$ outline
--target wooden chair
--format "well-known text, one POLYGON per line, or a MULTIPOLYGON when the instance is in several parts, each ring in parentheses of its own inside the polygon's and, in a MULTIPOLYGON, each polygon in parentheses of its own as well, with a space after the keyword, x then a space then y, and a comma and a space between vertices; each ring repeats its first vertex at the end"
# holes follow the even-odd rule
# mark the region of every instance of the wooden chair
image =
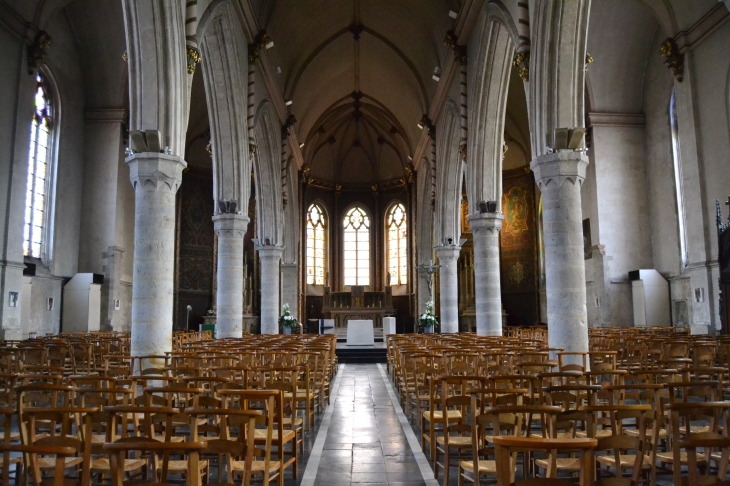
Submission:
MULTIPOLYGON (((52 486, 64 486, 68 484, 63 474, 66 459, 78 453, 78 448, 71 445, 42 446, 40 445, 32 446, 17 444, 1 444, 0 449, 2 455, 4 464, 8 464, 10 460, 10 453, 20 453, 27 457, 31 457, 41 455, 52 455, 56 457, 56 464, 58 467, 53 469, 56 473, 51 482, 52 486)), ((3 468, 2 473, 2 484, 6 485, 10 484, 9 472, 9 468, 3 468)), ((32 473, 35 484, 42 484, 43 478, 37 470, 33 469, 32 473)))
POLYGON ((580 467, 578 484, 582 486, 590 486, 592 482, 592 469, 593 465, 592 452, 597 444, 597 440, 588 438, 564 439, 552 439, 499 436, 494 437, 498 486, 572 486, 576 483, 569 479, 555 479, 556 468, 552 467, 548 468, 548 478, 534 479, 526 479, 518 481, 511 481, 514 476, 512 456, 516 453, 523 452, 543 452, 548 454, 550 462, 554 464, 557 454, 571 451, 581 451, 580 467))
MULTIPOLYGON (((161 475, 162 481, 166 481, 168 474, 170 458, 170 454, 180 454, 187 457, 185 461, 187 465, 186 476, 186 484, 193 486, 201 486, 199 471, 199 454, 207 448, 207 442, 184 442, 180 443, 162 442, 148 438, 124 438, 112 443, 105 443, 103 447, 108 455, 111 466, 112 486, 124 486, 124 469, 123 465, 126 457, 132 452, 148 452, 155 458, 160 454, 164 455, 161 467, 161 475)), ((146 484, 168 484, 165 482, 154 481, 146 484)))
MULTIPOLYGON (((296 435, 294 431, 285 431, 283 427, 283 406, 282 393, 277 390, 226 390, 219 391, 225 408, 229 408, 233 397, 237 398, 241 410, 251 410, 256 403, 260 404, 263 415, 257 418, 257 426, 265 427, 254 429, 254 444, 264 446, 262 450, 255 450, 253 454, 263 455, 263 460, 254 460, 251 466, 251 474, 255 476, 262 475, 264 484, 267 485, 276 478, 279 486, 283 486, 285 469, 291 465, 294 465, 294 475, 296 479, 298 462, 297 458, 296 435), (284 447, 286 443, 292 441, 293 457, 286 462, 284 447), (277 449, 277 461, 271 460, 271 454, 274 445, 277 449)), ((234 472, 245 471, 247 466, 237 461, 233 461, 232 468, 234 472)))

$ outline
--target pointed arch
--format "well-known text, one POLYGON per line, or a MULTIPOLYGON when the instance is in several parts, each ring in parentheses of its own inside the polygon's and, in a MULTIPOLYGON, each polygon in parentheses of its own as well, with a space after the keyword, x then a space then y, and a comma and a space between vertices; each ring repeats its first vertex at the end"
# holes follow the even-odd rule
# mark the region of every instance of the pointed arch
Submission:
POLYGON ((502 152, 507 98, 512 60, 515 49, 515 37, 511 30, 503 21, 504 12, 498 7, 491 4, 481 12, 469 45, 470 55, 468 61, 468 109, 469 131, 466 174, 467 186, 467 196, 470 214, 477 212, 479 201, 496 201, 500 205, 502 189, 502 152))
POLYGON ((213 162, 213 200, 236 200, 240 208, 248 201, 250 194, 249 176, 251 169, 251 162, 248 153, 249 142, 247 136, 246 117, 240 115, 246 112, 246 94, 248 61, 247 52, 237 46, 247 45, 245 34, 233 8, 229 2, 221 2, 207 10, 201 25, 202 29, 199 33, 202 62, 201 67, 204 80, 210 127, 213 162))
POLYGON ((436 213, 436 243, 440 245, 445 244, 446 239, 451 238, 454 242, 458 242, 460 235, 460 214, 461 184, 463 169, 462 159, 459 153, 460 133, 460 115, 456 103, 450 99, 446 104, 443 115, 440 120, 437 129, 436 142, 437 158, 436 213))
POLYGON ((254 156, 254 173, 256 188, 256 196, 258 232, 257 236, 262 244, 269 238, 272 245, 280 245, 284 244, 283 237, 284 219, 283 215, 281 185, 280 177, 281 173, 280 151, 281 129, 280 125, 276 122, 277 118, 269 101, 265 99, 258 107, 255 119, 255 133, 257 150, 254 156))

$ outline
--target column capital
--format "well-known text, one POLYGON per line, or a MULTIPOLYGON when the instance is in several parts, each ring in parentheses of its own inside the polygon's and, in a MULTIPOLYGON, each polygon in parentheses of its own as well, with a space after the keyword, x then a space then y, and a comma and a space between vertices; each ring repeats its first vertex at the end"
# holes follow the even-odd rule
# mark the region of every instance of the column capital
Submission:
POLYGON ((536 181, 541 191, 554 187, 560 187, 565 181, 569 181, 574 185, 581 185, 586 176, 586 169, 589 162, 587 156, 582 152, 570 150, 558 150, 560 151, 539 156, 532 160, 530 167, 534 173, 536 181))
POLYGON ((260 259, 265 260, 280 260, 282 256, 284 248, 283 246, 273 245, 266 245, 264 246, 259 246, 256 248, 259 253, 260 259))
POLYGON ((182 170, 188 166, 182 157, 168 154, 153 152, 142 152, 133 154, 125 159, 130 169, 130 180, 136 191, 147 187, 160 188, 166 186, 174 193, 176 193, 182 181, 182 170))
POLYGON ((249 221, 248 216, 240 214, 232 214, 225 213, 214 215, 212 218, 215 233, 220 237, 223 236, 238 236, 242 238, 246 233, 249 221))
POLYGON ((501 229, 504 218, 504 215, 500 213, 472 213, 467 219, 473 235, 475 238, 492 236, 497 237, 501 229))
POLYGON ((446 264, 451 263, 455 264, 460 254, 461 246, 457 245, 442 245, 440 246, 435 246, 434 248, 439 259, 439 264, 446 264))

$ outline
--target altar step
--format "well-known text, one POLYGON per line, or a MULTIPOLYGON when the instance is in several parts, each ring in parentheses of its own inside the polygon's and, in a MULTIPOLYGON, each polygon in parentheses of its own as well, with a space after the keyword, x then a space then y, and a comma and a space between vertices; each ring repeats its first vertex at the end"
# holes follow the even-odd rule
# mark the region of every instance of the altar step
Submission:
MULTIPOLYGON (((347 339, 347 328, 335 328, 335 333, 337 337, 337 343, 346 343, 347 339)), ((373 331, 374 343, 384 343, 383 336, 383 328, 374 328, 373 331)))
POLYGON ((339 363, 345 363, 349 364, 360 363, 387 363, 387 350, 384 348, 359 348, 353 349, 341 348, 337 347, 336 352, 339 363))

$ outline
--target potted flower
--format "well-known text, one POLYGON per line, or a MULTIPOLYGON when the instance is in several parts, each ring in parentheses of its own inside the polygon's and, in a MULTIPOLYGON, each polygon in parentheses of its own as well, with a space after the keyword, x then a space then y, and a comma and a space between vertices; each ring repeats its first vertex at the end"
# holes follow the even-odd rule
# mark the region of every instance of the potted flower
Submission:
POLYGON ((293 329, 298 327, 298 322, 295 317, 290 314, 289 304, 287 303, 283 305, 283 309, 284 313, 279 319, 279 323, 282 327, 284 334, 291 334, 292 330, 293 329))
POLYGON ((434 314, 434 301, 430 301, 426 303, 426 311, 420 316, 418 324, 418 331, 424 333, 433 333, 435 329, 439 324, 434 314))

